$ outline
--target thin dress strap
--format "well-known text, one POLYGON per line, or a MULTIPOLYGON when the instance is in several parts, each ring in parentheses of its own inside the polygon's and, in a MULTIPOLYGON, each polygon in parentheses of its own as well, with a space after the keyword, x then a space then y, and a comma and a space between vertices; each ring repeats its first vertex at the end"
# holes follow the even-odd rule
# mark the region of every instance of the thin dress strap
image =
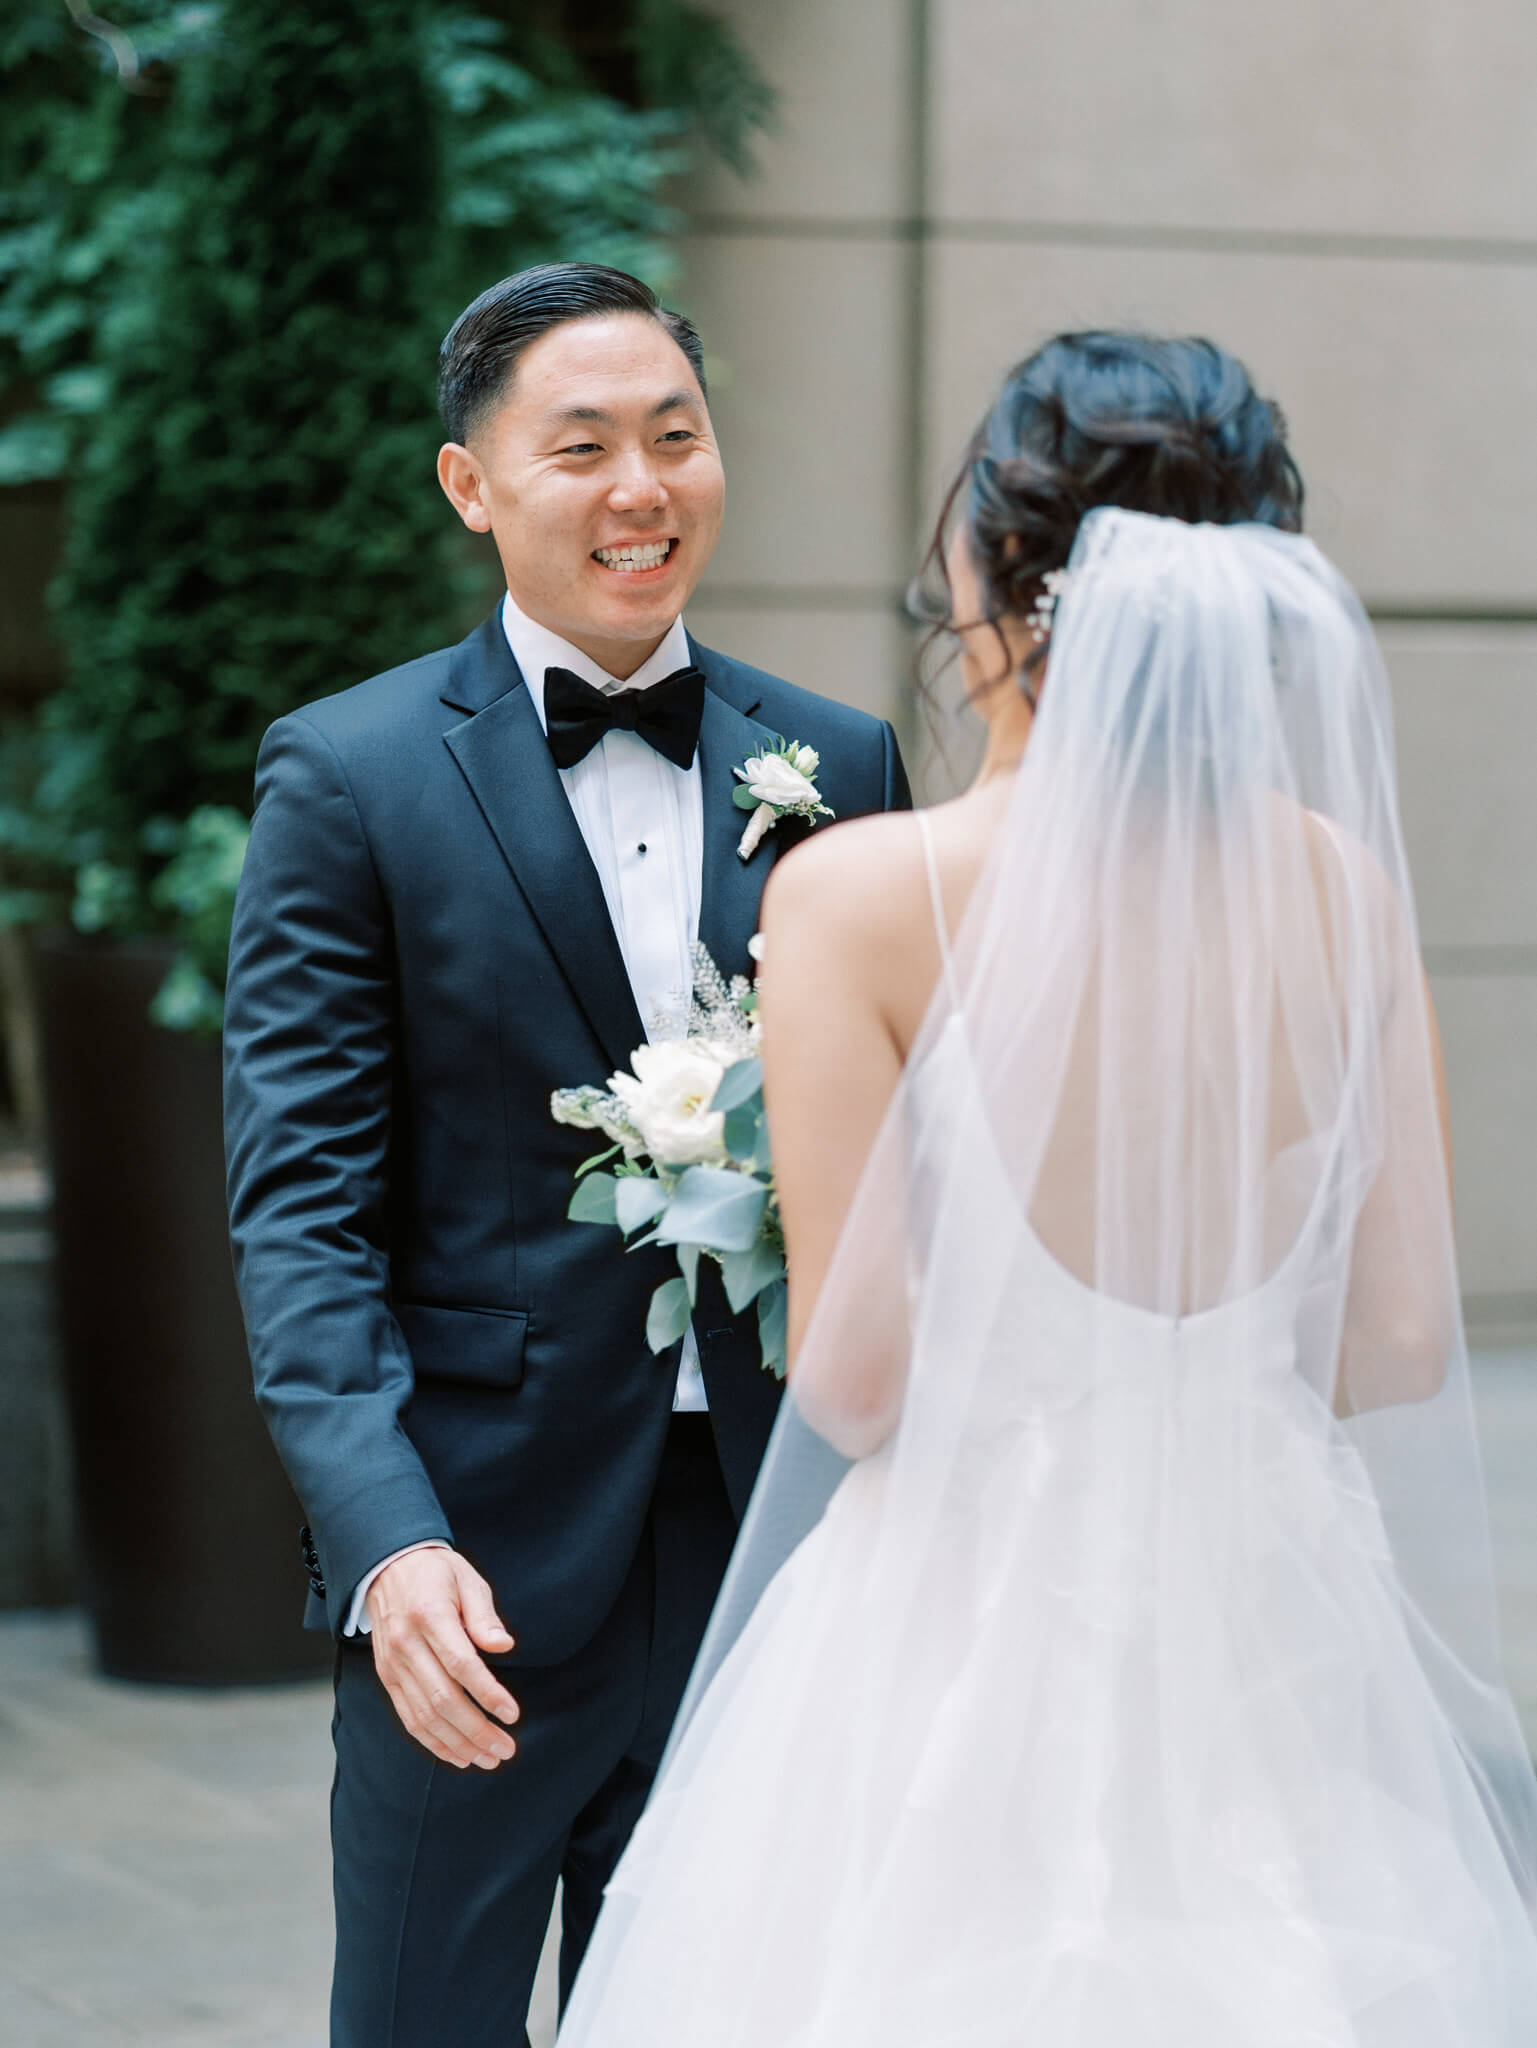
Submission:
POLYGON ((938 870, 932 839, 930 822, 922 810, 914 812, 923 848, 934 926, 941 960, 942 972, 951 1013, 959 1013, 961 1006, 960 995, 943 903, 938 870))

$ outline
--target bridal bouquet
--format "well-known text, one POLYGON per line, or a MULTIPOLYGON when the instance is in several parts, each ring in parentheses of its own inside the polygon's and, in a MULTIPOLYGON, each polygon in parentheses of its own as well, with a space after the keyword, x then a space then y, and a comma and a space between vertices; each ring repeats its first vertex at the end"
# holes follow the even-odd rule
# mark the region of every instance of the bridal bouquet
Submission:
POLYGON ((718 1262, 731 1310, 740 1312, 756 1301, 762 1366, 783 1378, 785 1368, 786 1296, 784 1252, 763 1103, 756 997, 744 976, 726 981, 705 947, 693 948, 694 991, 684 1036, 641 1046, 631 1056, 632 1073, 612 1075, 607 1086, 557 1089, 550 1101, 556 1122, 600 1132, 610 1144, 579 1167, 569 1219, 614 1225, 634 1248, 658 1242, 675 1248, 680 1274, 657 1287, 648 1312, 647 1341, 659 1353, 683 1336, 695 1303, 701 1254, 718 1262))

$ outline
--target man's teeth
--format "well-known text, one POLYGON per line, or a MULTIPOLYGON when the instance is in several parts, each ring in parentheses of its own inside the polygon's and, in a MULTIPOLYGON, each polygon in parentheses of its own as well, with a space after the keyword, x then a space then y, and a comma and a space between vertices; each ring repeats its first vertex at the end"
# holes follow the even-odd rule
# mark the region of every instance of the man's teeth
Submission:
POLYGON ((671 541, 662 542, 633 545, 616 548, 600 548, 594 551, 596 558, 606 566, 626 573, 652 568, 665 562, 670 552, 671 541))

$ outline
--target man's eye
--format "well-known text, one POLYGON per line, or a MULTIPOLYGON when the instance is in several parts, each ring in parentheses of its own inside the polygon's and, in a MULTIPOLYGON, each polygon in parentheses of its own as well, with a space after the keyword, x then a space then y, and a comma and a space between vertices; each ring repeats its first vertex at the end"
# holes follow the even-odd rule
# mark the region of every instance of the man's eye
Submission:
POLYGON ((600 444, 590 443, 573 444, 564 448, 560 452, 573 455, 585 455, 600 451, 600 444))
POLYGON ((660 437, 663 441, 672 442, 686 442, 694 440, 696 436, 692 430, 672 430, 660 437))

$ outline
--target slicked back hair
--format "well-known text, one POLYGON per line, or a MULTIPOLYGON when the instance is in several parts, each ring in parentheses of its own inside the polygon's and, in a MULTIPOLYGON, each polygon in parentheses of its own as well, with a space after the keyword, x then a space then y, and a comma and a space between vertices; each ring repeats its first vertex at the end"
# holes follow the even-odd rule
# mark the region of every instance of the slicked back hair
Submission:
POLYGON ((698 332, 687 318, 662 306, 649 285, 625 272, 598 263, 562 262, 536 265, 505 278, 481 293, 458 317, 439 348, 438 406, 449 440, 463 444, 505 397, 518 359, 540 336, 563 323, 618 313, 636 314, 656 320, 680 347, 704 392, 703 352, 698 332))

